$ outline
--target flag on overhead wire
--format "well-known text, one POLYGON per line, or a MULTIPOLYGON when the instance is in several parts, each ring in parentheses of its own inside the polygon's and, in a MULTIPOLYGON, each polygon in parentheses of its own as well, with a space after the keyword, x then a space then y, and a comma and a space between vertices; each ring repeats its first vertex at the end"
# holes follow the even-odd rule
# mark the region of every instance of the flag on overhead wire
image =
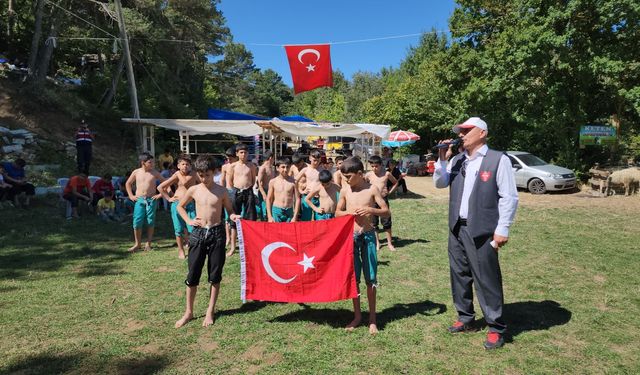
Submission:
POLYGON ((322 45, 307 45, 285 46, 285 48, 291 71, 295 94, 321 87, 333 87, 331 62, 330 55, 330 45, 324 44, 322 45))
POLYGON ((238 229, 241 253, 241 300, 255 300, 279 302, 328 302, 357 297, 357 289, 354 270, 353 237, 354 218, 350 215, 333 219, 305 222, 275 223, 241 220, 238 229))

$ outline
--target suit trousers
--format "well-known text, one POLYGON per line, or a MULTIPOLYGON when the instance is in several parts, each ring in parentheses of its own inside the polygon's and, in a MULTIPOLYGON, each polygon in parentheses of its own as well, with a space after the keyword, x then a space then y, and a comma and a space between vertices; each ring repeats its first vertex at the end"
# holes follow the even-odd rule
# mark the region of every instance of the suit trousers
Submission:
POLYGON ((454 229, 449 235, 448 248, 452 294, 455 307, 458 313, 458 320, 466 324, 473 322, 475 318, 473 302, 473 289, 474 283, 479 303, 490 331, 502 333, 506 332, 506 325, 502 317, 504 300, 503 295, 502 279, 498 256, 498 252, 490 244, 492 237, 488 237, 479 241, 471 236, 466 225, 458 223, 454 229))

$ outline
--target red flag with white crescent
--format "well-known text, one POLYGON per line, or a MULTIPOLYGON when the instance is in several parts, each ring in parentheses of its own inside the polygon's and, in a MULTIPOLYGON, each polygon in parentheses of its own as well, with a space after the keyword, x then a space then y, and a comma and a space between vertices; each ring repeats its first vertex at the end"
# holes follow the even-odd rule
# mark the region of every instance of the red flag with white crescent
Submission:
POLYGON ((303 303, 308 302, 329 302, 358 297, 354 270, 353 233, 354 219, 351 215, 328 220, 287 223, 273 223, 242 220, 238 226, 238 234, 240 239, 241 271, 241 297, 243 301, 250 300, 303 303))
POLYGON ((324 44, 322 45, 305 45, 285 46, 293 81, 294 89, 295 94, 321 87, 333 87, 331 60, 330 57, 330 45, 324 44))

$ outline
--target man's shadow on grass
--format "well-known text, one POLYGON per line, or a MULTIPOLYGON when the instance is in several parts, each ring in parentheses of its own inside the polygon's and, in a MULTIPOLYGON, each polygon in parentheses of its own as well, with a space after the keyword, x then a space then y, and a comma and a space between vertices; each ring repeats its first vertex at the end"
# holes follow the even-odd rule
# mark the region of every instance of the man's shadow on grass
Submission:
POLYGON ((418 239, 400 238, 394 237, 393 242, 395 248, 398 249, 416 243, 430 243, 431 241, 422 238, 418 239))
POLYGON ((80 373, 94 373, 96 369, 102 366, 107 370, 117 369, 117 374, 151 374, 159 372, 168 366, 170 362, 166 356, 157 354, 151 355, 146 355, 140 358, 114 358, 114 360, 106 362, 97 355, 86 352, 80 352, 71 354, 65 353, 59 354, 43 353, 27 357, 19 360, 11 364, 1 371, 2 373, 15 374, 13 373, 28 374, 58 374, 81 370, 80 373), (83 372, 83 365, 88 366, 83 372))
POLYGON ((411 191, 406 192, 408 193, 402 194, 396 194, 393 198, 392 196, 392 200, 414 199, 421 199, 425 198, 425 196, 411 191))
POLYGON ((543 301, 524 301, 505 304, 503 308, 503 314, 507 322, 509 335, 513 337, 518 335, 524 332, 538 330, 547 330, 552 327, 567 324, 573 315, 570 311, 562 307, 558 302, 549 300, 543 301))
MULTIPOLYGON (((270 322, 287 322, 306 321, 318 324, 328 325, 334 328, 343 328, 353 319, 353 311, 345 309, 330 309, 328 308, 316 309, 303 304, 304 309, 291 312, 270 320, 270 322)), ((405 304, 401 303, 395 305, 378 312, 377 317, 378 330, 383 330, 388 323, 417 315, 432 316, 441 314, 445 312, 447 308, 444 304, 437 303, 426 301, 405 304)), ((367 322, 368 317, 368 313, 363 311, 363 322, 367 322)))

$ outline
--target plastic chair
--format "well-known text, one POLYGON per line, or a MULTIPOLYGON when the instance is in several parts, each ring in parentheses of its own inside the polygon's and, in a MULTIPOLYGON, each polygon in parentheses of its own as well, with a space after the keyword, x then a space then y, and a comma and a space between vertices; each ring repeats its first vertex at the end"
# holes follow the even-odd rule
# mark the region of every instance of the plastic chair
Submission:
POLYGON ((59 199, 60 203, 65 205, 65 217, 70 217, 72 212, 71 202, 65 199, 64 198, 64 189, 68 183, 69 182, 69 178, 59 178, 57 181, 57 188, 59 188, 59 199))
POLYGON ((93 188, 93 185, 102 177, 96 176, 88 176, 88 178, 90 182, 91 187, 93 188))

